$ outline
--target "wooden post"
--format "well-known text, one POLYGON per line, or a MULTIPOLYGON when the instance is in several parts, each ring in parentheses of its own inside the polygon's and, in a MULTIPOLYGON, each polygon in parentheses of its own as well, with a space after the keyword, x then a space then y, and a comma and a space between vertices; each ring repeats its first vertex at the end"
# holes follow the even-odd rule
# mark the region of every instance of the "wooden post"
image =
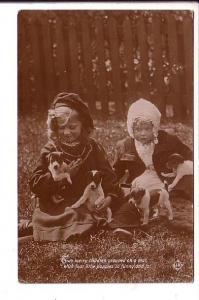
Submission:
POLYGON ((27 109, 27 107, 29 107, 28 99, 29 83, 29 77, 28 72, 29 64, 27 52, 26 26, 26 22, 27 22, 23 12, 18 13, 18 105, 19 113, 25 113, 27 109))
POLYGON ((54 74, 53 62, 52 53, 52 47, 51 34, 50 25, 51 20, 48 16, 43 16, 41 20, 41 42, 40 40, 41 45, 41 49, 43 62, 44 70, 44 88, 46 95, 47 102, 48 106, 49 106, 52 101, 52 98, 55 96, 56 90, 55 91, 54 74))
POLYGON ((102 106, 102 112, 103 116, 107 116, 108 114, 108 100, 106 82, 106 77, 105 58, 104 39, 103 29, 103 25, 102 21, 104 21, 98 17, 97 17, 95 22, 96 44, 96 54, 98 58, 98 65, 99 73, 98 82, 100 94, 100 99, 102 106))
POLYGON ((185 89, 186 93, 185 97, 186 103, 186 107, 188 110, 190 115, 194 114, 193 113, 193 19, 192 19, 188 16, 187 15, 184 19, 183 26, 183 30, 184 34, 183 35, 184 49, 185 69, 185 89))
MULTIPOLYGON (((171 69, 173 69, 176 67, 174 66, 178 64, 178 52, 177 35, 176 22, 173 16, 172 16, 169 12, 167 16, 168 32, 168 45, 169 51, 170 65, 171 69)), ((174 114, 177 119, 181 116, 181 110, 180 91, 180 80, 178 75, 173 72, 172 73, 171 80, 172 90, 173 90, 171 98, 173 106, 174 106, 174 114)))
POLYGON ((54 33, 55 33, 54 39, 54 43, 56 56, 54 57, 54 61, 56 65, 55 69, 57 74, 56 75, 58 83, 58 87, 59 91, 57 92, 63 92, 67 91, 68 87, 68 81, 66 69, 65 57, 64 42, 63 31, 63 27, 59 16, 53 21, 57 22, 55 24, 55 29, 54 33))
POLYGON ((120 70, 120 65, 119 48, 119 44, 117 30, 115 18, 109 15, 108 24, 109 33, 110 47, 111 60, 112 72, 113 94, 113 100, 115 101, 116 105, 116 114, 121 116, 124 110, 124 105, 122 97, 121 87, 120 70))
POLYGON ((162 41, 161 34, 161 25, 160 16, 155 15, 154 17, 153 15, 152 28, 153 36, 154 50, 154 54, 153 58, 155 63, 155 86, 157 89, 157 96, 155 96, 155 103, 162 113, 165 114, 166 105, 164 102, 164 86, 163 69, 162 54, 161 39, 162 41))
POLYGON ((92 53, 90 37, 89 30, 88 21, 86 16, 84 15, 81 20, 82 32, 82 44, 83 52, 84 66, 84 70, 86 85, 87 94, 86 98, 88 101, 89 107, 93 113, 94 111, 95 113, 96 106, 95 108, 94 89, 93 81, 92 62, 92 53))
POLYGON ((68 19, 68 35, 69 41, 68 39, 69 47, 70 66, 71 83, 73 91, 71 92, 78 93, 79 93, 80 87, 79 69, 78 64, 78 46, 76 32, 74 17, 73 16, 69 16, 68 19))
POLYGON ((127 16, 124 21, 123 26, 124 46, 124 59, 126 64, 127 72, 128 91, 127 92, 128 102, 132 96, 132 99, 135 95, 135 74, 134 70, 133 53, 133 38, 132 34, 131 23, 129 17, 127 16))
POLYGON ((138 19, 137 24, 137 32, 138 44, 140 49, 141 61, 141 78, 142 82, 141 85, 142 89, 142 93, 144 93, 148 94, 149 87, 148 86, 148 77, 149 79, 148 72, 149 74, 148 67, 148 54, 147 41, 147 37, 145 27, 144 20, 142 16, 141 15, 138 19))
POLYGON ((18 100, 21 108, 23 112, 28 113, 30 110, 32 106, 32 102, 36 100, 33 94, 33 85, 32 80, 33 82, 32 57, 32 52, 31 54, 32 46, 30 36, 31 27, 31 23, 32 21, 29 14, 26 12, 21 12, 19 17, 21 18, 21 25, 23 28, 21 32, 20 51, 21 62, 20 63, 20 86, 23 85, 21 91, 23 91, 23 98, 18 100))
POLYGON ((33 14, 32 15, 32 20, 30 29, 30 37, 32 49, 32 69, 34 78, 34 82, 33 85, 35 90, 34 93, 34 100, 37 104, 37 106, 39 110, 43 110, 46 108, 45 103, 44 88, 43 67, 43 62, 41 58, 40 47, 39 48, 40 40, 40 33, 38 30, 38 22, 37 18, 38 17, 33 14))

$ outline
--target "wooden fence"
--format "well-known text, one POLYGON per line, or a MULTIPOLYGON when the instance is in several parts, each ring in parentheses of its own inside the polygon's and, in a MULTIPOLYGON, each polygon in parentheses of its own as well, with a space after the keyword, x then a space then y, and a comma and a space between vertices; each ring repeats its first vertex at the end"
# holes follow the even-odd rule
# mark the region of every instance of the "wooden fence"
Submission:
POLYGON ((184 118, 192 115, 193 105, 193 14, 189 11, 176 12, 172 11, 45 11, 20 11, 18 17, 18 95, 19 113, 27 113, 33 110, 46 110, 57 92, 70 91, 78 93, 88 104, 93 114, 105 116, 112 114, 119 116, 126 112, 128 105, 138 97, 144 97, 155 103, 166 117, 184 118))

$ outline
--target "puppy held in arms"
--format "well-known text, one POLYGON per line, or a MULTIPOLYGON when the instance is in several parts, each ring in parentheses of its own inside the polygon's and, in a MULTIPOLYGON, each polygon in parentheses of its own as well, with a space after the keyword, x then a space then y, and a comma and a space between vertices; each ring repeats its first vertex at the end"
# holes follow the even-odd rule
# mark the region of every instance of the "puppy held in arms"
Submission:
POLYGON ((168 157, 167 167, 173 171, 170 173, 163 173, 162 171, 161 175, 166 178, 170 178, 175 177, 172 183, 168 185, 168 191, 171 191, 177 184, 185 175, 193 175, 193 161, 188 160, 184 160, 184 158, 179 154, 175 153, 171 155, 168 157))
POLYGON ((63 179, 66 179, 71 185, 72 181, 71 180, 70 175, 68 172, 68 166, 63 160, 63 153, 61 152, 50 152, 47 157, 49 164, 48 169, 49 169, 54 180, 55 181, 59 181, 63 179))
MULTIPOLYGON (((93 170, 88 172, 87 183, 87 185, 82 196, 76 203, 71 206, 71 208, 78 208, 82 205, 85 204, 90 212, 96 212, 98 207, 100 207, 100 205, 104 199, 105 197, 104 192, 102 186, 102 175, 101 171, 93 170)), ((112 219, 112 212, 111 210, 108 206, 106 209, 106 217, 107 223, 110 223, 112 219)))
POLYGON ((168 214, 168 218, 170 221, 173 220, 173 214, 171 206, 169 199, 169 195, 167 191, 165 189, 161 189, 153 190, 150 191, 146 189, 138 187, 134 188, 132 188, 129 195, 128 194, 129 203, 131 203, 137 207, 141 212, 143 218, 142 225, 147 225, 149 221, 149 216, 150 208, 156 208, 156 209, 165 207, 167 210, 168 214))
MULTIPOLYGON (((72 184, 72 182, 69 171, 80 163, 80 159, 75 161, 73 161, 69 164, 66 164, 63 159, 63 154, 64 153, 55 151, 53 152, 52 152, 47 155, 48 163, 49 164, 48 167, 49 171, 50 171, 54 181, 60 181, 64 179, 70 184, 72 184)), ((53 202, 58 203, 62 201, 64 201, 64 197, 62 195, 56 194, 57 195, 53 195, 52 198, 53 202)), ((62 187, 62 192, 66 188, 64 184, 62 187)))

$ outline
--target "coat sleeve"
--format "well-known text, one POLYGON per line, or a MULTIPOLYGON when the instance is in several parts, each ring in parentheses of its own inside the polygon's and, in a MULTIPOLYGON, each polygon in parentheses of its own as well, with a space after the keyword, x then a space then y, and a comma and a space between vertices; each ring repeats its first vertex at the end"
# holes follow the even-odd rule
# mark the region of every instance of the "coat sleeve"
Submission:
POLYGON ((173 136, 173 142, 174 148, 176 152, 177 153, 181 154, 185 160, 193 160, 193 155, 191 149, 180 140, 177 136, 173 136))
POLYGON ((96 143, 96 155, 98 171, 99 169, 102 173, 103 175, 102 186, 106 197, 107 196, 111 196, 114 201, 117 197, 121 196, 121 190, 119 187, 118 180, 117 182, 117 177, 113 169, 108 160, 107 155, 103 147, 98 143, 96 143))
POLYGON ((64 180, 57 182, 54 181, 50 172, 48 169, 48 166, 47 155, 54 150, 53 148, 47 145, 41 150, 41 152, 37 165, 32 174, 29 180, 29 185, 32 192, 38 196, 42 198, 46 198, 46 196, 54 194, 59 192, 63 187, 67 185, 66 180, 64 180))
POLYGON ((160 134, 159 144, 158 144, 156 149, 155 149, 153 158, 154 160, 154 165, 157 172, 159 176, 163 181, 164 179, 161 174, 162 172, 167 173, 171 170, 167 168, 167 164, 169 156, 170 155, 176 153, 182 155, 185 160, 192 160, 192 153, 191 149, 180 140, 176 135, 172 135, 162 131, 160 134))
POLYGON ((125 147, 124 140, 121 140, 117 142, 115 148, 114 158, 113 167, 116 173, 118 179, 124 174, 125 170, 126 169, 122 168, 120 160, 123 155, 125 152, 125 147))

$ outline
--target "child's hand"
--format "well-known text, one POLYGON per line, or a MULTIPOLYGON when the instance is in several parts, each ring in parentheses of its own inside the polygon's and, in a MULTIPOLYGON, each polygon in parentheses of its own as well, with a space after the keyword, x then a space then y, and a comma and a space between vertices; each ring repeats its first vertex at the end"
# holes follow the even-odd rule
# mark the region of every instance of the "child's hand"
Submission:
POLYGON ((173 188, 174 187, 170 184, 169 186, 168 184, 168 192, 170 192, 173 188))
POLYGON ((78 160, 73 160, 71 163, 67 165, 66 171, 69 175, 70 174, 71 177, 75 176, 75 175, 79 169, 80 165, 81 165, 82 159, 76 159, 78 160))
POLYGON ((97 199, 96 203, 97 201, 96 205, 96 209, 99 211, 102 210, 110 205, 112 198, 111 200, 111 196, 107 196, 107 197, 99 199, 99 202, 97 199))

